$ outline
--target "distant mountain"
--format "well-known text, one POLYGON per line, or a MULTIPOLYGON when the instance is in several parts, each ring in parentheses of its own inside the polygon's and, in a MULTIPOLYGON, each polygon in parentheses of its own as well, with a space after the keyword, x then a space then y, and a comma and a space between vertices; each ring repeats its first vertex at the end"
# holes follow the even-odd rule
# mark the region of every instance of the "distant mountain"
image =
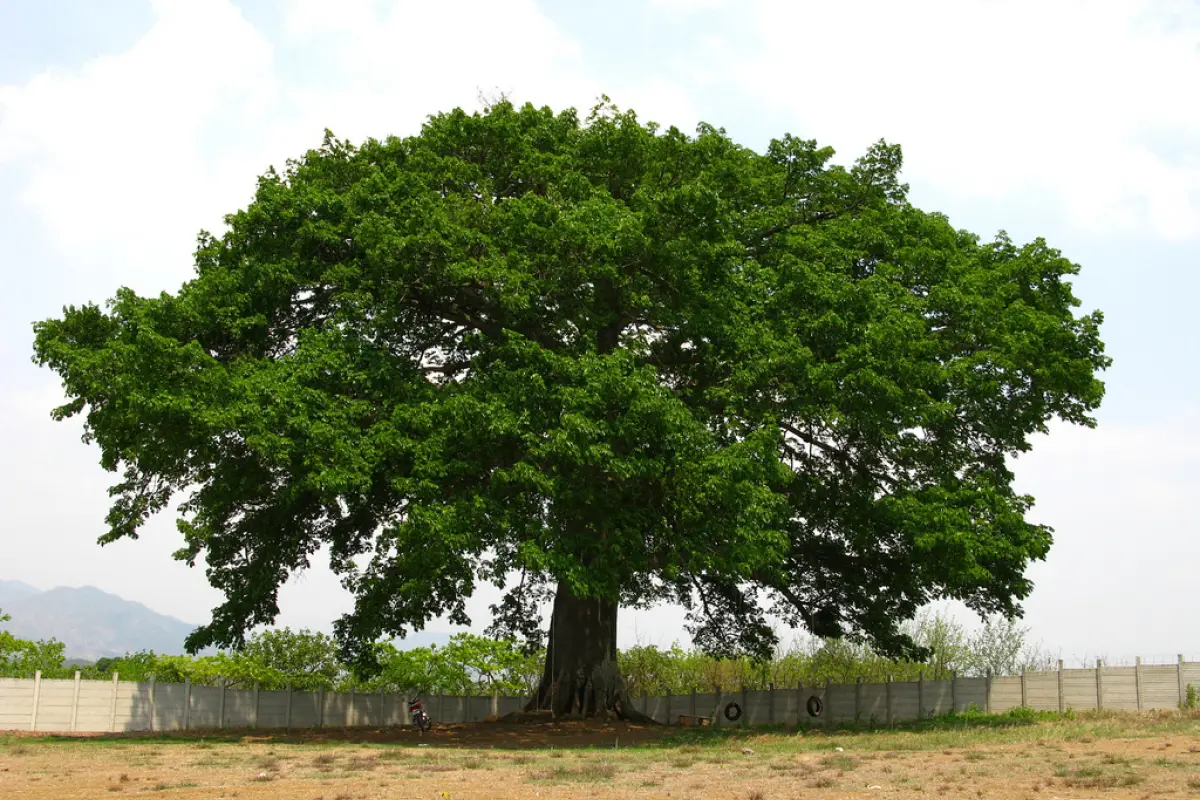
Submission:
POLYGON ((79 587, 58 587, 44 592, 17 581, 0 581, 0 608, 12 618, 4 627, 14 635, 24 639, 57 639, 65 644, 67 657, 92 660, 142 650, 151 650, 161 654, 184 653, 184 639, 196 626, 156 612, 140 603, 129 601, 91 586, 79 587))
POLYGON ((7 609, 14 603, 39 593, 39 589, 23 582, 12 580, 0 580, 0 610, 7 609))
MULTIPOLYGON (((13 618, 2 626, 19 638, 36 640, 53 638, 65 643, 68 660, 85 663, 140 650, 152 650, 159 654, 179 654, 184 652, 183 640, 196 626, 156 612, 144 605, 92 587, 58 587, 44 592, 21 581, 0 580, 0 610, 13 618)), ((405 639, 393 639, 393 645, 402 650, 433 645, 444 647, 453 635, 449 631, 414 631, 405 639)))

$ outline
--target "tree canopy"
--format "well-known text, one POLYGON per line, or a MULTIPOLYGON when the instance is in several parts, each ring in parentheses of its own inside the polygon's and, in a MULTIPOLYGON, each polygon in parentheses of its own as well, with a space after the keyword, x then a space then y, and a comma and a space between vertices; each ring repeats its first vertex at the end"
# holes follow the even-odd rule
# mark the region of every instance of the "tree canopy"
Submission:
POLYGON ((955 597, 981 613, 1017 614, 1031 587, 1025 567, 1049 551, 1051 530, 1028 519, 1032 498, 1015 493, 1008 461, 1054 418, 1090 426, 1103 394, 1100 312, 1080 313, 1069 281, 1079 268, 1040 239, 1020 246, 1002 234, 988 242, 910 204, 900 178, 901 148, 881 141, 849 167, 834 165, 832 149, 786 134, 758 153, 705 124, 693 135, 647 123, 604 102, 588 116, 499 102, 482 112, 435 114, 417 135, 353 144, 335 139, 259 179, 253 202, 226 218, 227 232, 199 236, 194 277, 176 292, 148 298, 122 288, 105 308, 89 304, 36 324, 35 360, 60 374, 68 397, 56 417, 85 414, 87 440, 98 444, 104 468, 121 473, 102 543, 136 535, 145 520, 180 495, 181 560, 205 562, 209 581, 226 596, 187 646, 240 646, 247 631, 275 620, 278 587, 326 546, 356 605, 335 627, 344 654, 366 664, 379 637, 404 634, 441 615, 467 623, 465 601, 482 582, 502 586, 491 632, 537 638, 539 605, 554 594, 616 605, 683 604, 695 642, 715 653, 768 653, 775 642, 769 616, 822 636, 860 635, 885 655, 913 650, 899 626, 930 600, 955 597))

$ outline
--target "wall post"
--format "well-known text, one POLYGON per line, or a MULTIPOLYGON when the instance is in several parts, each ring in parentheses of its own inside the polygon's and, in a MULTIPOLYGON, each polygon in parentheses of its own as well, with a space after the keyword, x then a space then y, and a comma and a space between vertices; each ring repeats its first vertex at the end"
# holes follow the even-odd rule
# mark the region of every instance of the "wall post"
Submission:
POLYGON ((1184 655, 1179 653, 1177 663, 1178 704, 1181 706, 1186 702, 1186 689, 1184 677, 1184 655))
POLYGON ((1064 685, 1064 663, 1062 659, 1059 659, 1057 665, 1057 684, 1058 704, 1059 714, 1065 713, 1066 707, 1064 685))
POLYGON ((951 714, 953 715, 958 713, 958 678, 957 671, 951 671, 951 714))
POLYGON ((1135 675, 1136 699, 1137 711, 1143 710, 1143 698, 1142 671, 1141 667, 1142 663, 1142 659, 1139 655, 1135 661, 1135 675))
POLYGON ((190 677, 185 679, 185 701, 183 713, 183 728, 186 732, 190 727, 191 706, 192 690, 190 677))
POLYGON ((990 668, 987 668, 985 675, 985 704, 984 709, 985 713, 991 713, 992 679, 992 672, 990 668))
POLYGON ((117 700, 119 685, 119 679, 118 672, 114 670, 112 678, 112 689, 110 709, 110 732, 116 732, 116 718, 117 700))
POLYGON ((257 728, 259 724, 260 692, 260 684, 256 681, 253 688, 253 711, 251 725, 252 728, 257 728))
POLYGON ((1102 711, 1104 702, 1103 695, 1103 660, 1097 657, 1095 671, 1096 669, 1095 677, 1097 701, 1097 709, 1102 711))
POLYGON ((225 678, 219 679, 220 689, 220 693, 218 715, 218 729, 223 729, 225 726, 225 717, 226 705, 227 683, 225 678))
POLYGON ((886 676, 885 689, 886 723, 890 728, 893 724, 893 695, 892 676, 889 672, 886 676))
POLYGON ((72 704, 69 730, 73 732, 77 730, 77 723, 79 700, 81 681, 81 672, 77 669, 74 673, 74 678, 72 704))
POLYGON ((29 730, 36 730, 36 726, 40 697, 41 670, 35 671, 33 701, 30 717, 29 730))
POLYGON ((1021 696, 1021 707, 1024 708, 1028 707, 1027 690, 1027 670, 1022 669, 1020 678, 1021 696))
POLYGON ((918 683, 918 720, 924 719, 925 713, 925 671, 920 669, 918 683))
POLYGON ((855 691, 855 723, 857 724, 861 721, 862 709, 862 698, 863 680, 861 676, 856 678, 855 691))
POLYGON ((156 727, 156 676, 151 675, 149 683, 149 729, 152 733, 156 727))

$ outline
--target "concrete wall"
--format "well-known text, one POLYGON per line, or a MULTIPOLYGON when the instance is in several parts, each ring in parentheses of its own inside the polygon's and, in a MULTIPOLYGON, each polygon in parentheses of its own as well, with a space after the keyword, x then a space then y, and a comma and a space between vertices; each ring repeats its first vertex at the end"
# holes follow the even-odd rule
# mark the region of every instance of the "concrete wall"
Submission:
MULTIPOLYGON (((733 691, 633 698, 637 708, 662 723, 676 723, 680 715, 712 717, 716 724, 741 726, 866 723, 887 724, 969 710, 1002 712, 1023 706, 1048 711, 1097 708, 1127 710, 1174 709, 1185 699, 1188 684, 1200 689, 1200 663, 1180 660, 1177 664, 1059 670, 1015 676, 882 683, 826 684, 816 686, 780 687, 767 691, 733 691), (823 712, 814 718, 806 709, 811 696, 821 699, 823 712), (724 710, 733 702, 742 710, 736 722, 725 718, 724 710)), ((168 684, 122 682, 116 675, 111 681, 0 679, 0 730, 107 732, 195 730, 200 729, 385 727, 410 724, 403 695, 276 691, 168 684)), ((525 698, 435 695, 423 698, 434 723, 477 722, 492 714, 502 715, 521 708, 525 698)))
MULTIPOLYGON (((256 690, 149 682, 140 683, 120 681, 117 675, 110 681, 73 680, 0 679, 0 730, 29 730, 63 732, 115 732, 240 729, 251 728, 278 729, 365 727, 384 727, 411 724, 405 698, 399 695, 256 690)), ((523 707, 524 699, 512 697, 465 697, 433 695, 422 699, 435 722, 480 721, 490 714, 503 714, 523 707)))

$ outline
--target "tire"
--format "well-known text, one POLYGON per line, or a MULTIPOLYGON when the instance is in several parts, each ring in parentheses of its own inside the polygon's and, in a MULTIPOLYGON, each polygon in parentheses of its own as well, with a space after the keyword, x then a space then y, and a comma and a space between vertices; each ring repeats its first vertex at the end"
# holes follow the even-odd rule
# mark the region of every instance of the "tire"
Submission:
POLYGON ((729 702, 724 708, 723 712, 725 719, 731 722, 735 722, 741 718, 742 714, 742 708, 735 702, 729 702))
POLYGON ((820 697, 813 695, 809 697, 806 703, 806 709, 809 715, 813 717, 819 717, 823 710, 823 703, 820 697))

